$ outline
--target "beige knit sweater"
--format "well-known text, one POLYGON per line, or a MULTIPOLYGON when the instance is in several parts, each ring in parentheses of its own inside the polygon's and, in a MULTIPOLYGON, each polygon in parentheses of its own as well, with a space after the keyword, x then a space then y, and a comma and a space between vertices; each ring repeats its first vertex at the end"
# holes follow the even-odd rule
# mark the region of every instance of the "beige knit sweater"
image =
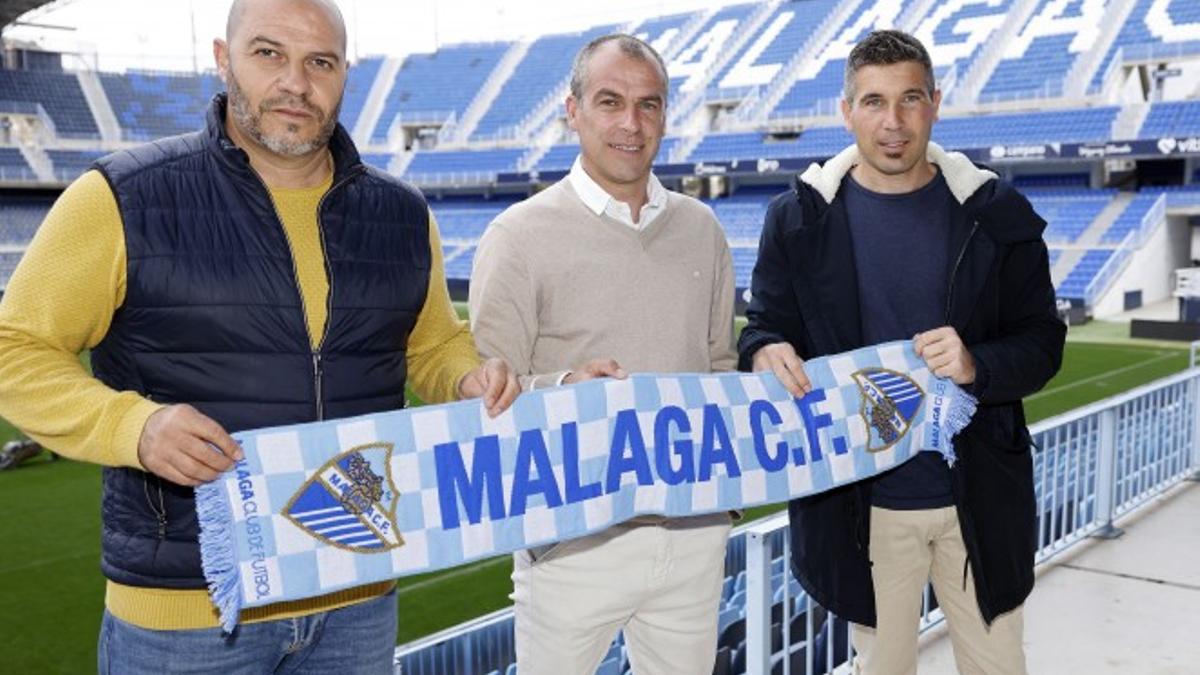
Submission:
POLYGON ((665 210, 640 231, 587 209, 566 179, 503 212, 485 231, 475 257, 469 294, 470 320, 480 354, 505 358, 520 377, 523 390, 555 385, 560 375, 593 359, 613 358, 628 372, 706 372, 734 370, 736 362, 733 344, 734 287, 731 254, 722 230, 711 209, 694 199, 671 192, 665 210))

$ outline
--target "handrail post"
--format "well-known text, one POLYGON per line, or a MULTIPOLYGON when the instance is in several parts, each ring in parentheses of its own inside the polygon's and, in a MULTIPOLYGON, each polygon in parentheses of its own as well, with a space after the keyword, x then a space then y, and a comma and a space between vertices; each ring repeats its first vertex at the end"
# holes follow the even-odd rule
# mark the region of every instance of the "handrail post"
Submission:
POLYGON ((747 657, 745 675, 765 675, 770 672, 771 639, 770 592, 770 545, 767 532, 752 527, 746 534, 746 612, 745 617, 747 657))
POLYGON ((1099 443, 1096 482, 1096 517, 1104 524, 1091 536, 1101 539, 1114 539, 1124 534, 1123 530, 1113 525, 1115 506, 1116 476, 1116 424, 1118 407, 1113 407, 1101 412, 1099 417, 1098 438, 1099 443))
MULTIPOLYGON (((1191 422, 1191 444, 1192 448, 1191 461, 1192 474, 1186 479, 1195 482, 1200 482, 1200 375, 1193 375, 1189 388, 1190 397, 1193 408, 1193 416, 1191 422)), ((1194 341, 1191 346, 1191 364, 1194 369, 1196 365, 1197 351, 1200 346, 1200 341, 1194 341)))

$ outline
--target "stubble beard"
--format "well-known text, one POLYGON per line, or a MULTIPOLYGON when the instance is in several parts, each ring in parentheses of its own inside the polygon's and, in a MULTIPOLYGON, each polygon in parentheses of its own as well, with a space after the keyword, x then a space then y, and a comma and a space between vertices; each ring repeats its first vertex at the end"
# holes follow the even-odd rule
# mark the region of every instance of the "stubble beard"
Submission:
MULTIPOLYGON (((326 114, 303 98, 278 97, 265 100, 259 105, 257 111, 251 109, 249 102, 231 70, 228 79, 228 89, 229 111, 240 131, 273 153, 283 156, 294 157, 306 156, 326 147, 336 127, 341 105, 340 99, 331 116, 326 114), (308 140, 294 140, 268 134, 262 128, 262 116, 278 104, 285 104, 289 107, 302 108, 315 116, 320 125, 316 134, 308 140)), ((289 122, 286 126, 288 132, 295 133, 299 131, 299 125, 289 122)))

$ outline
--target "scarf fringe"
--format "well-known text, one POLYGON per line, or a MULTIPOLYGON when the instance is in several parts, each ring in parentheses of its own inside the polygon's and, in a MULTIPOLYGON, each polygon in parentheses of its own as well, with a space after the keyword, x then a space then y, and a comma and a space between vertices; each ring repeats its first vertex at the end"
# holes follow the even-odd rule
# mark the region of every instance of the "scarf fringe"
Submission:
POLYGON ((968 425, 976 411, 978 404, 977 399, 963 390, 959 389, 952 398, 945 415, 939 423, 943 437, 948 441, 943 452, 948 464, 952 467, 957 458, 954 446, 954 437, 968 425))
POLYGON ((200 526, 200 548, 203 572, 208 582, 208 589, 213 602, 219 612, 222 629, 227 634, 232 633, 238 622, 242 602, 239 590, 241 580, 236 561, 232 514, 228 501, 224 498, 222 483, 219 481, 198 486, 195 490, 196 505, 200 526))

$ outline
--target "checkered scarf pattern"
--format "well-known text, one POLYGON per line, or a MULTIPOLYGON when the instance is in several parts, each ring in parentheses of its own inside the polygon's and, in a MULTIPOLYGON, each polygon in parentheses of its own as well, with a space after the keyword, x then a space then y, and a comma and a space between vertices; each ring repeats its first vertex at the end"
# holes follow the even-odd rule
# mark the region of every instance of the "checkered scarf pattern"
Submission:
POLYGON ((624 380, 598 380, 521 394, 510 409, 494 419, 474 400, 236 434, 247 457, 225 476, 196 490, 204 571, 225 631, 232 631, 242 608, 316 596, 363 584, 455 566, 524 548, 587 535, 642 514, 684 516, 738 509, 799 498, 879 474, 928 449, 954 461, 950 438, 969 423, 976 401, 952 383, 931 374, 906 340, 811 360, 804 364, 814 390, 801 400, 791 397, 772 374, 636 374, 624 380))

